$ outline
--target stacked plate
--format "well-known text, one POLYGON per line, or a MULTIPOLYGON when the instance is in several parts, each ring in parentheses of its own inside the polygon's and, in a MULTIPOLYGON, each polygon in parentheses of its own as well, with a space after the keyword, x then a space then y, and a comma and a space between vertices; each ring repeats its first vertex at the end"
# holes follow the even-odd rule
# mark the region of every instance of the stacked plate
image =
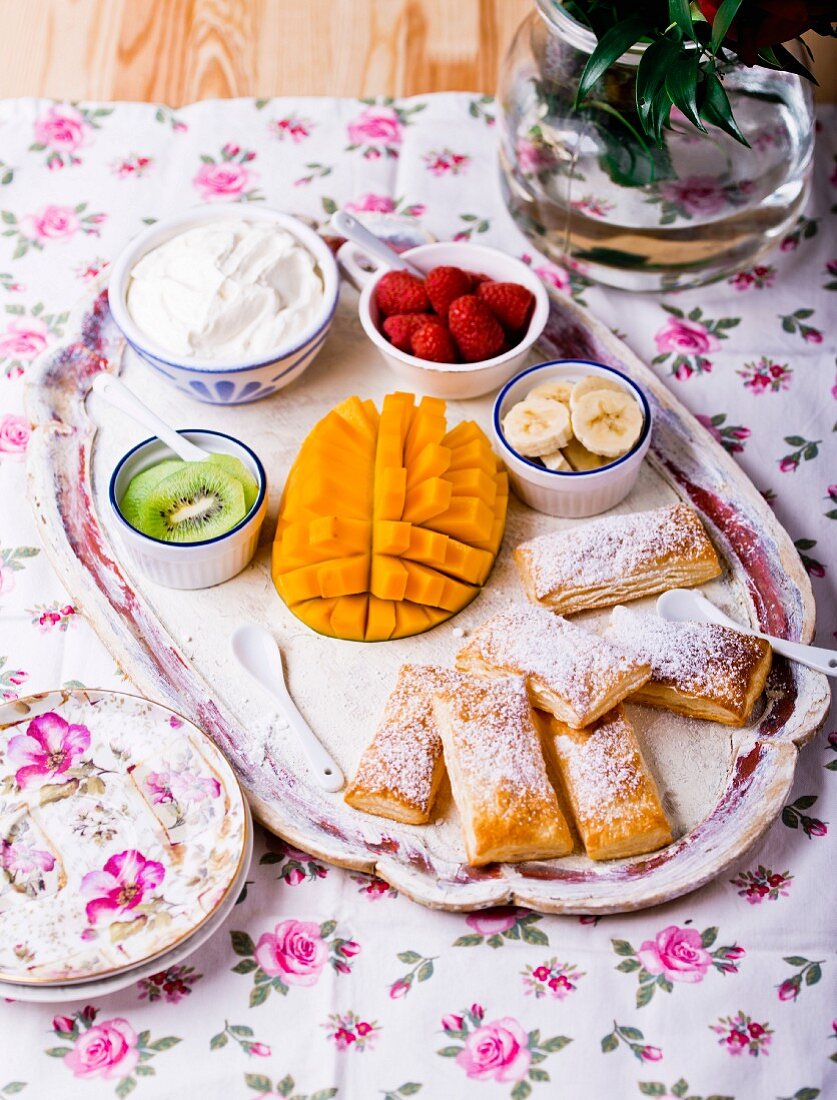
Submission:
POLYGON ((237 900, 247 872, 253 841, 250 813, 233 771, 205 733, 164 706, 134 696, 106 691, 65 690, 0 704, 0 995, 19 1000, 57 1002, 111 993, 180 962, 218 929, 237 900))

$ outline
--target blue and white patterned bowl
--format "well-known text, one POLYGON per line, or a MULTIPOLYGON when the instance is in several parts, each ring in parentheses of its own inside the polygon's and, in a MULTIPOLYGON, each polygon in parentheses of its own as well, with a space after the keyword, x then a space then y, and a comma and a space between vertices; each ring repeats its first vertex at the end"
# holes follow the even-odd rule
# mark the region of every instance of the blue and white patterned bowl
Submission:
POLYGON ((312 362, 326 339, 336 307, 339 288, 338 268, 330 249, 315 231, 293 216, 262 207, 220 206, 207 204, 156 223, 131 241, 118 257, 112 268, 108 293, 110 309, 115 321, 133 350, 156 371, 181 391, 198 400, 213 404, 243 404, 259 400, 272 394, 298 378, 312 362), (241 220, 270 222, 292 234, 315 257, 323 280, 324 292, 322 307, 317 317, 289 346, 281 346, 268 358, 255 361, 213 360, 194 357, 179 357, 155 344, 133 322, 126 305, 126 295, 131 271, 142 256, 171 237, 199 225, 217 221, 241 220))

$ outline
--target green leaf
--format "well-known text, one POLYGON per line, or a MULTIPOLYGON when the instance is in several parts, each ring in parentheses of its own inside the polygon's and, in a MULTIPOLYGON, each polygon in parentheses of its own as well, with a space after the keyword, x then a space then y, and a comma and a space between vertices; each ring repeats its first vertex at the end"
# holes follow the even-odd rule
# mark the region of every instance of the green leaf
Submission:
POLYGON ((673 990, 673 986, 671 981, 661 974, 657 979, 657 985, 666 992, 671 993, 673 990))
POLYGON ((806 441, 803 437, 797 436, 791 436, 787 437, 784 437, 784 441, 790 445, 796 447, 800 447, 805 445, 806 441))
POLYGON ((402 1096, 411 1096, 416 1094, 421 1090, 422 1086, 420 1083, 414 1082, 406 1082, 395 1091, 402 1096))
POLYGON ((694 28, 690 8, 690 4, 689 0, 668 0, 669 14, 670 20, 678 26, 684 37, 696 40, 694 28))
POLYGON ((699 117, 697 101, 698 68, 699 60, 697 52, 691 52, 675 60, 668 69, 665 80, 665 89, 672 102, 700 132, 707 133, 699 117))
POLYGON ((628 941, 619 939, 613 939, 611 940, 614 952, 618 955, 623 956, 635 956, 635 951, 631 944, 628 941))
POLYGON ((212 1051, 220 1049, 226 1046, 228 1042, 228 1036, 224 1031, 213 1036, 210 1041, 210 1050, 212 1051))
POLYGON ((637 958, 628 958, 619 963, 616 968, 619 971, 626 973, 632 972, 640 968, 641 964, 637 958))
POLYGON ((767 67, 776 67, 783 71, 792 73, 818 86, 818 82, 811 71, 784 46, 779 43, 770 48, 766 48, 759 51, 759 56, 765 56, 770 63, 767 67))
POLYGON ((156 1075, 156 1071, 154 1067, 150 1065, 140 1063, 135 1067, 134 1072, 137 1076, 142 1076, 147 1077, 156 1075))
POLYGON ((276 1090, 281 1096, 286 1097, 290 1095, 294 1088, 295 1083, 293 1078, 289 1074, 276 1084, 276 1090))
POLYGON ((256 985, 251 991, 249 997, 249 1004, 250 1008, 259 1006, 265 1002, 269 995, 271 987, 270 985, 256 985))
POLYGON ((72 1048, 66 1047, 54 1047, 44 1050, 46 1055, 57 1058, 62 1058, 70 1052, 72 1048))
POLYGON ((667 88, 664 81, 654 96, 648 120, 647 128, 658 145, 662 145, 662 138, 663 130, 669 126, 670 115, 673 104, 667 88))
POLYGON ((244 1025, 231 1025, 229 1029, 233 1034, 244 1037, 254 1037, 254 1032, 251 1027, 244 1025))
POLYGON ((417 972, 417 982, 423 982, 428 980, 433 976, 434 970, 433 961, 428 960, 420 966, 417 972))
POLYGON ((333 934, 337 927, 337 923, 334 919, 320 923, 320 934, 323 939, 330 937, 333 934))
POLYGON ((599 38, 596 47, 588 60, 581 77, 575 103, 577 107, 612 64, 644 35, 648 28, 647 18, 643 14, 636 13, 614 24, 599 38))
POLYGON ((336 202, 331 198, 323 196, 321 199, 321 204, 323 209, 326 214, 331 215, 337 211, 338 207, 336 202))
POLYGON ((658 1082, 638 1082, 639 1091, 644 1095, 649 1096, 664 1096, 666 1092, 666 1087, 664 1083, 658 1082))
POLYGON ((1 1091, 5 1095, 11 1095, 19 1093, 26 1087, 26 1083, 21 1081, 12 1081, 3 1087, 1 1091))
POLYGON ((797 318, 802 320, 806 319, 810 317, 814 314, 815 310, 808 308, 798 309, 794 311, 793 316, 797 318))
POLYGON ((272 1090, 272 1080, 265 1075, 249 1073, 245 1073, 245 1082, 250 1088, 263 1093, 270 1093, 272 1090))
POLYGON ((794 1094, 793 1100, 815 1100, 820 1094, 820 1089, 812 1087, 803 1087, 794 1094))
POLYGON ((525 1100, 531 1094, 531 1086, 526 1080, 521 1080, 515 1085, 510 1094, 512 1100, 525 1100))
POLYGON ((685 1096, 688 1090, 688 1082, 682 1077, 671 1087, 671 1091, 674 1096, 681 1098, 685 1096))
POLYGON ((473 946, 480 945, 483 941, 483 936, 475 934, 469 934, 459 937, 454 941, 453 946, 473 946))
POLYGON ((749 147, 749 144, 736 123, 728 97, 721 81, 714 71, 705 71, 700 90, 701 95, 699 107, 699 113, 704 120, 722 130, 739 142, 749 147))
POLYGON ((136 1086, 137 1083, 135 1077, 131 1076, 129 1077, 121 1078, 115 1089, 116 1096, 120 1098, 120 1100, 131 1093, 136 1086))
POLYGON ((449 1046, 437 1050, 437 1054, 446 1057, 454 1057, 458 1055, 463 1048, 459 1046, 449 1046))
POLYGON ((414 951, 406 951, 398 954, 397 957, 400 961, 408 965, 416 964, 421 961, 422 957, 420 954, 414 951))
POLYGON ((704 948, 708 948, 714 944, 718 934, 718 927, 709 927, 702 932, 701 937, 701 943, 704 948))
POLYGON ((806 971, 805 978, 805 983, 810 986, 819 982, 821 978, 822 974, 821 966, 817 963, 815 963, 806 971))
POLYGON ((181 1042, 180 1037, 170 1036, 166 1036, 148 1044, 148 1049, 158 1052, 162 1052, 170 1049, 181 1042))
POLYGON ((615 1051, 618 1047, 619 1043, 615 1033, 610 1033, 601 1039, 601 1049, 603 1053, 607 1053, 615 1051))
POLYGON ((795 829, 798 828, 798 820, 797 816, 791 808, 787 806, 785 806, 782 811, 781 818, 782 822, 788 827, 795 829))
POLYGON ((250 972, 257 968, 257 964, 254 958, 244 958, 231 969, 231 971, 236 973, 245 974, 250 972))
POLYGON ((308 1100, 332 1100, 337 1095, 338 1089, 335 1087, 320 1090, 313 1094, 311 1094, 308 1100))
MULTIPOLYGON (((807 809, 812 807, 817 801, 817 796, 813 795, 804 795, 796 799, 792 804, 797 809, 807 809)), ((813 548, 816 544, 815 540, 799 539, 795 544, 798 549, 807 550, 813 548)))
POLYGON ((527 925, 522 927, 522 936, 524 941, 532 945, 548 946, 549 942, 548 936, 539 928, 527 925))
POLYGON ((711 49, 713 54, 717 54, 719 48, 728 31, 731 24, 743 0, 723 0, 716 12, 712 24, 711 49))
POLYGON ((570 1037, 559 1035, 543 1041, 540 1045, 540 1049, 548 1053, 558 1052, 568 1045, 572 1040, 570 1037))
POLYGON ((642 985, 638 988, 636 996, 636 1007, 639 1008, 643 1007, 650 1002, 654 995, 656 988, 656 983, 651 983, 642 985))
POLYGON ((528 1076, 530 1080, 538 1082, 546 1082, 550 1080, 549 1072, 538 1068, 530 1068, 528 1072, 528 1076))
POLYGON ((621 1028, 623 1036, 628 1039, 635 1042, 644 1040, 644 1035, 642 1031, 633 1027, 626 1026, 621 1028))
POLYGON ((230 932, 233 951, 240 956, 253 956, 255 951, 255 945, 252 939, 248 933, 243 931, 234 930, 230 932))

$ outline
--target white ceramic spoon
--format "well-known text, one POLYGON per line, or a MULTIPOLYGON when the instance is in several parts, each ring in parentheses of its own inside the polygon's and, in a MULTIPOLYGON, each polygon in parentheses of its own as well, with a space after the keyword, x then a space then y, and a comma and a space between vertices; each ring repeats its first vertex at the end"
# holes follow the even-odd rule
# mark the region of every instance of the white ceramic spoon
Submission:
POLYGON ((357 246, 367 255, 376 259, 386 267, 392 270, 404 270, 424 280, 425 273, 406 260, 385 242, 375 235, 351 215, 344 211, 337 211, 332 215, 330 223, 334 230, 357 246))
POLYGON ((94 392, 110 405, 124 412, 147 428, 164 443, 181 459, 188 462, 207 461, 211 456, 208 452, 190 442, 163 421, 150 409, 123 383, 119 379, 107 372, 101 372, 95 376, 91 387, 94 392))
POLYGON ((325 791, 338 792, 343 786, 345 781, 341 769, 320 742, 296 706, 285 684, 281 652, 272 635, 265 629, 256 625, 246 625, 236 629, 230 639, 231 649, 237 660, 248 673, 273 695, 279 706, 282 715, 298 737, 319 784, 325 791))
POLYGON ((796 643, 762 633, 741 625, 730 618, 698 591, 683 589, 672 589, 659 596, 656 607, 659 616, 670 621, 690 621, 709 622, 729 627, 743 633, 762 638, 770 643, 774 651, 792 660, 829 676, 837 676, 837 651, 796 643))

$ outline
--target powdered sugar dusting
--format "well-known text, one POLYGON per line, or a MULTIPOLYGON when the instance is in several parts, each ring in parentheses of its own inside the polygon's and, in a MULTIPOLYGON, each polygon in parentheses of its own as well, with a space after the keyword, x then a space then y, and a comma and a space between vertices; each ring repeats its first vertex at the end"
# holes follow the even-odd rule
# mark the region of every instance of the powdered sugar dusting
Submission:
POLYGON ((629 820, 646 813, 642 789, 645 785, 644 768, 633 731, 621 708, 617 706, 589 729, 557 736, 555 744, 573 796, 574 811, 581 827, 588 820, 598 823, 602 821, 629 820))
POLYGON ((397 683, 386 704, 383 716, 373 739, 362 756, 354 783, 360 784, 371 792, 390 792, 398 798, 423 812, 428 812, 436 765, 443 751, 432 707, 434 691, 446 686, 455 685, 460 677, 455 671, 434 666, 404 665, 400 670, 397 683))
POLYGON ((521 545, 518 549, 528 562, 535 594, 538 599, 568 588, 604 585, 639 574, 655 562, 662 564, 672 558, 686 562, 698 561, 706 555, 709 543, 700 521, 689 507, 679 504, 635 514, 609 516, 582 526, 538 537, 521 545))
POLYGON ((643 663, 631 652, 543 608, 532 605, 520 605, 500 614, 479 628, 457 658, 461 668, 470 670, 469 659, 476 658, 495 668, 536 678, 557 695, 580 717, 592 711, 617 679, 635 675, 643 663))
POLYGON ((670 622, 656 616, 637 613, 618 606, 613 612, 607 635, 631 650, 652 667, 652 682, 674 687, 687 694, 703 696, 737 706, 743 701, 752 672, 763 656, 765 643, 727 627, 697 622, 670 622))
POLYGON ((489 793, 500 788, 522 794, 531 793, 553 795, 547 779, 537 731, 535 727, 524 679, 519 677, 490 680, 460 675, 457 685, 438 693, 451 715, 451 739, 456 746, 460 770, 468 776, 469 787, 489 793))

